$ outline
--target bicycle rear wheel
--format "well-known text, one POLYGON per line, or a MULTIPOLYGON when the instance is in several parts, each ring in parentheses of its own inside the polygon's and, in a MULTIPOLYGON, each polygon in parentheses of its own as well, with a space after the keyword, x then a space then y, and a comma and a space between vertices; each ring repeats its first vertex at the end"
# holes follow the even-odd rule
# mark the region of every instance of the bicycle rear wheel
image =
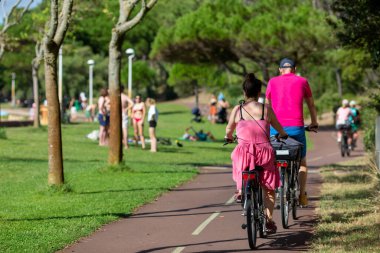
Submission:
POLYGON ((298 178, 298 172, 297 174, 299 167, 299 162, 296 162, 292 163, 293 168, 291 177, 292 179, 291 188, 291 197, 290 195, 291 200, 292 216, 293 220, 297 220, 298 219, 297 214, 297 192, 299 187, 298 185, 298 181, 297 176, 298 178))
POLYGON ((257 226, 255 217, 254 200, 253 196, 250 197, 252 198, 247 199, 247 203, 246 201, 247 207, 246 219, 247 223, 247 231, 249 246, 251 249, 255 249, 256 245, 257 235, 257 226))
POLYGON ((264 193, 260 185, 258 192, 258 216, 257 218, 259 230, 259 237, 261 238, 265 238, 267 237, 266 224, 266 213, 264 203, 264 193))
POLYGON ((289 197, 289 177, 288 170, 285 168, 281 168, 281 177, 282 185, 280 188, 280 206, 282 225, 284 229, 288 228, 289 208, 290 204, 289 197))

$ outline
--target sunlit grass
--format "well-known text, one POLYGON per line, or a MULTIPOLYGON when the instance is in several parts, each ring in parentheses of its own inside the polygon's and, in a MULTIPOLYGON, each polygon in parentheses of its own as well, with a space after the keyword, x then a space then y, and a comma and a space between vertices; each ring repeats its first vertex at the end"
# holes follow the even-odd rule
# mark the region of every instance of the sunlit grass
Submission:
POLYGON ((368 160, 362 159, 353 161, 339 165, 333 165, 322 170, 324 181, 321 196, 320 206, 318 210, 320 217, 320 221, 316 228, 316 236, 313 245, 313 252, 380 252, 380 198, 379 200, 380 187, 379 178, 369 166, 368 160))

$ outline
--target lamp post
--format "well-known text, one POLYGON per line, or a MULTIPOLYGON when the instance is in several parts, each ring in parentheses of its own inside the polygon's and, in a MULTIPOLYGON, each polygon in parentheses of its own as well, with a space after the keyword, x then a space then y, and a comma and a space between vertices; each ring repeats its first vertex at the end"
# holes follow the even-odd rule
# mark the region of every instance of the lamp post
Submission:
POLYGON ((16 105, 15 90, 15 83, 16 75, 13 71, 12 76, 11 90, 12 100, 12 106, 15 106, 16 105))
POLYGON ((126 53, 128 56, 128 95, 130 99, 132 96, 132 59, 134 58, 135 54, 134 49, 130 48, 129 47, 126 51, 126 53))
POLYGON ((95 61, 91 59, 87 61, 87 63, 89 66, 89 105, 92 106, 93 102, 93 69, 95 62, 95 61))

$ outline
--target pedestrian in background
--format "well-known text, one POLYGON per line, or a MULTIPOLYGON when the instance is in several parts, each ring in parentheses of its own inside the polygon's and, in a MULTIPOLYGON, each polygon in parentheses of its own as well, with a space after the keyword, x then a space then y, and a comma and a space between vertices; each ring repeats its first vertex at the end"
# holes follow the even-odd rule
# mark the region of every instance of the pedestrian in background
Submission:
POLYGON ((156 107, 156 103, 154 99, 150 98, 148 98, 147 101, 147 106, 149 106, 148 113, 149 133, 151 143, 151 147, 150 151, 153 152, 157 152, 157 146, 156 129, 158 118, 158 111, 156 107))
POLYGON ((135 98, 134 104, 132 108, 132 116, 134 132, 134 136, 136 145, 137 145, 139 140, 141 141, 142 149, 145 149, 145 140, 143 130, 144 123, 146 111, 144 102, 141 100, 141 96, 137 95, 135 98))

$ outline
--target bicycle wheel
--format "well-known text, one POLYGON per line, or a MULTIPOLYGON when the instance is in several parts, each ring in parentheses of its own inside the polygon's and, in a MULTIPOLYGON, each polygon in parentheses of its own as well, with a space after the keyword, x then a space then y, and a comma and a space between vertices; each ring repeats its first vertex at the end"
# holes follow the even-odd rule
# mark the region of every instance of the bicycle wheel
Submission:
POLYGON ((297 214, 297 192, 299 187, 298 184, 298 176, 299 162, 294 162, 293 164, 292 162, 292 167, 291 184, 291 194, 290 199, 291 197, 291 202, 292 216, 293 220, 297 220, 298 219, 297 214))
POLYGON ((281 168, 281 177, 282 185, 280 188, 280 208, 282 224, 283 228, 286 229, 288 228, 289 208, 289 192, 288 194, 289 188, 289 177, 288 172, 286 168, 281 168))
POLYGON ((265 238, 267 237, 266 224, 266 218, 264 201, 264 193, 261 187, 259 187, 258 194, 258 218, 257 216, 259 230, 259 234, 260 238, 265 238))
POLYGON ((346 149, 345 138, 342 138, 341 144, 340 149, 341 147, 341 156, 344 157, 346 152, 346 149))
POLYGON ((256 247, 257 233, 257 228, 255 216, 255 211, 253 207, 254 205, 253 203, 254 201, 251 195, 251 198, 247 199, 247 212, 246 216, 247 226, 247 231, 249 246, 252 250, 253 249, 256 247))

